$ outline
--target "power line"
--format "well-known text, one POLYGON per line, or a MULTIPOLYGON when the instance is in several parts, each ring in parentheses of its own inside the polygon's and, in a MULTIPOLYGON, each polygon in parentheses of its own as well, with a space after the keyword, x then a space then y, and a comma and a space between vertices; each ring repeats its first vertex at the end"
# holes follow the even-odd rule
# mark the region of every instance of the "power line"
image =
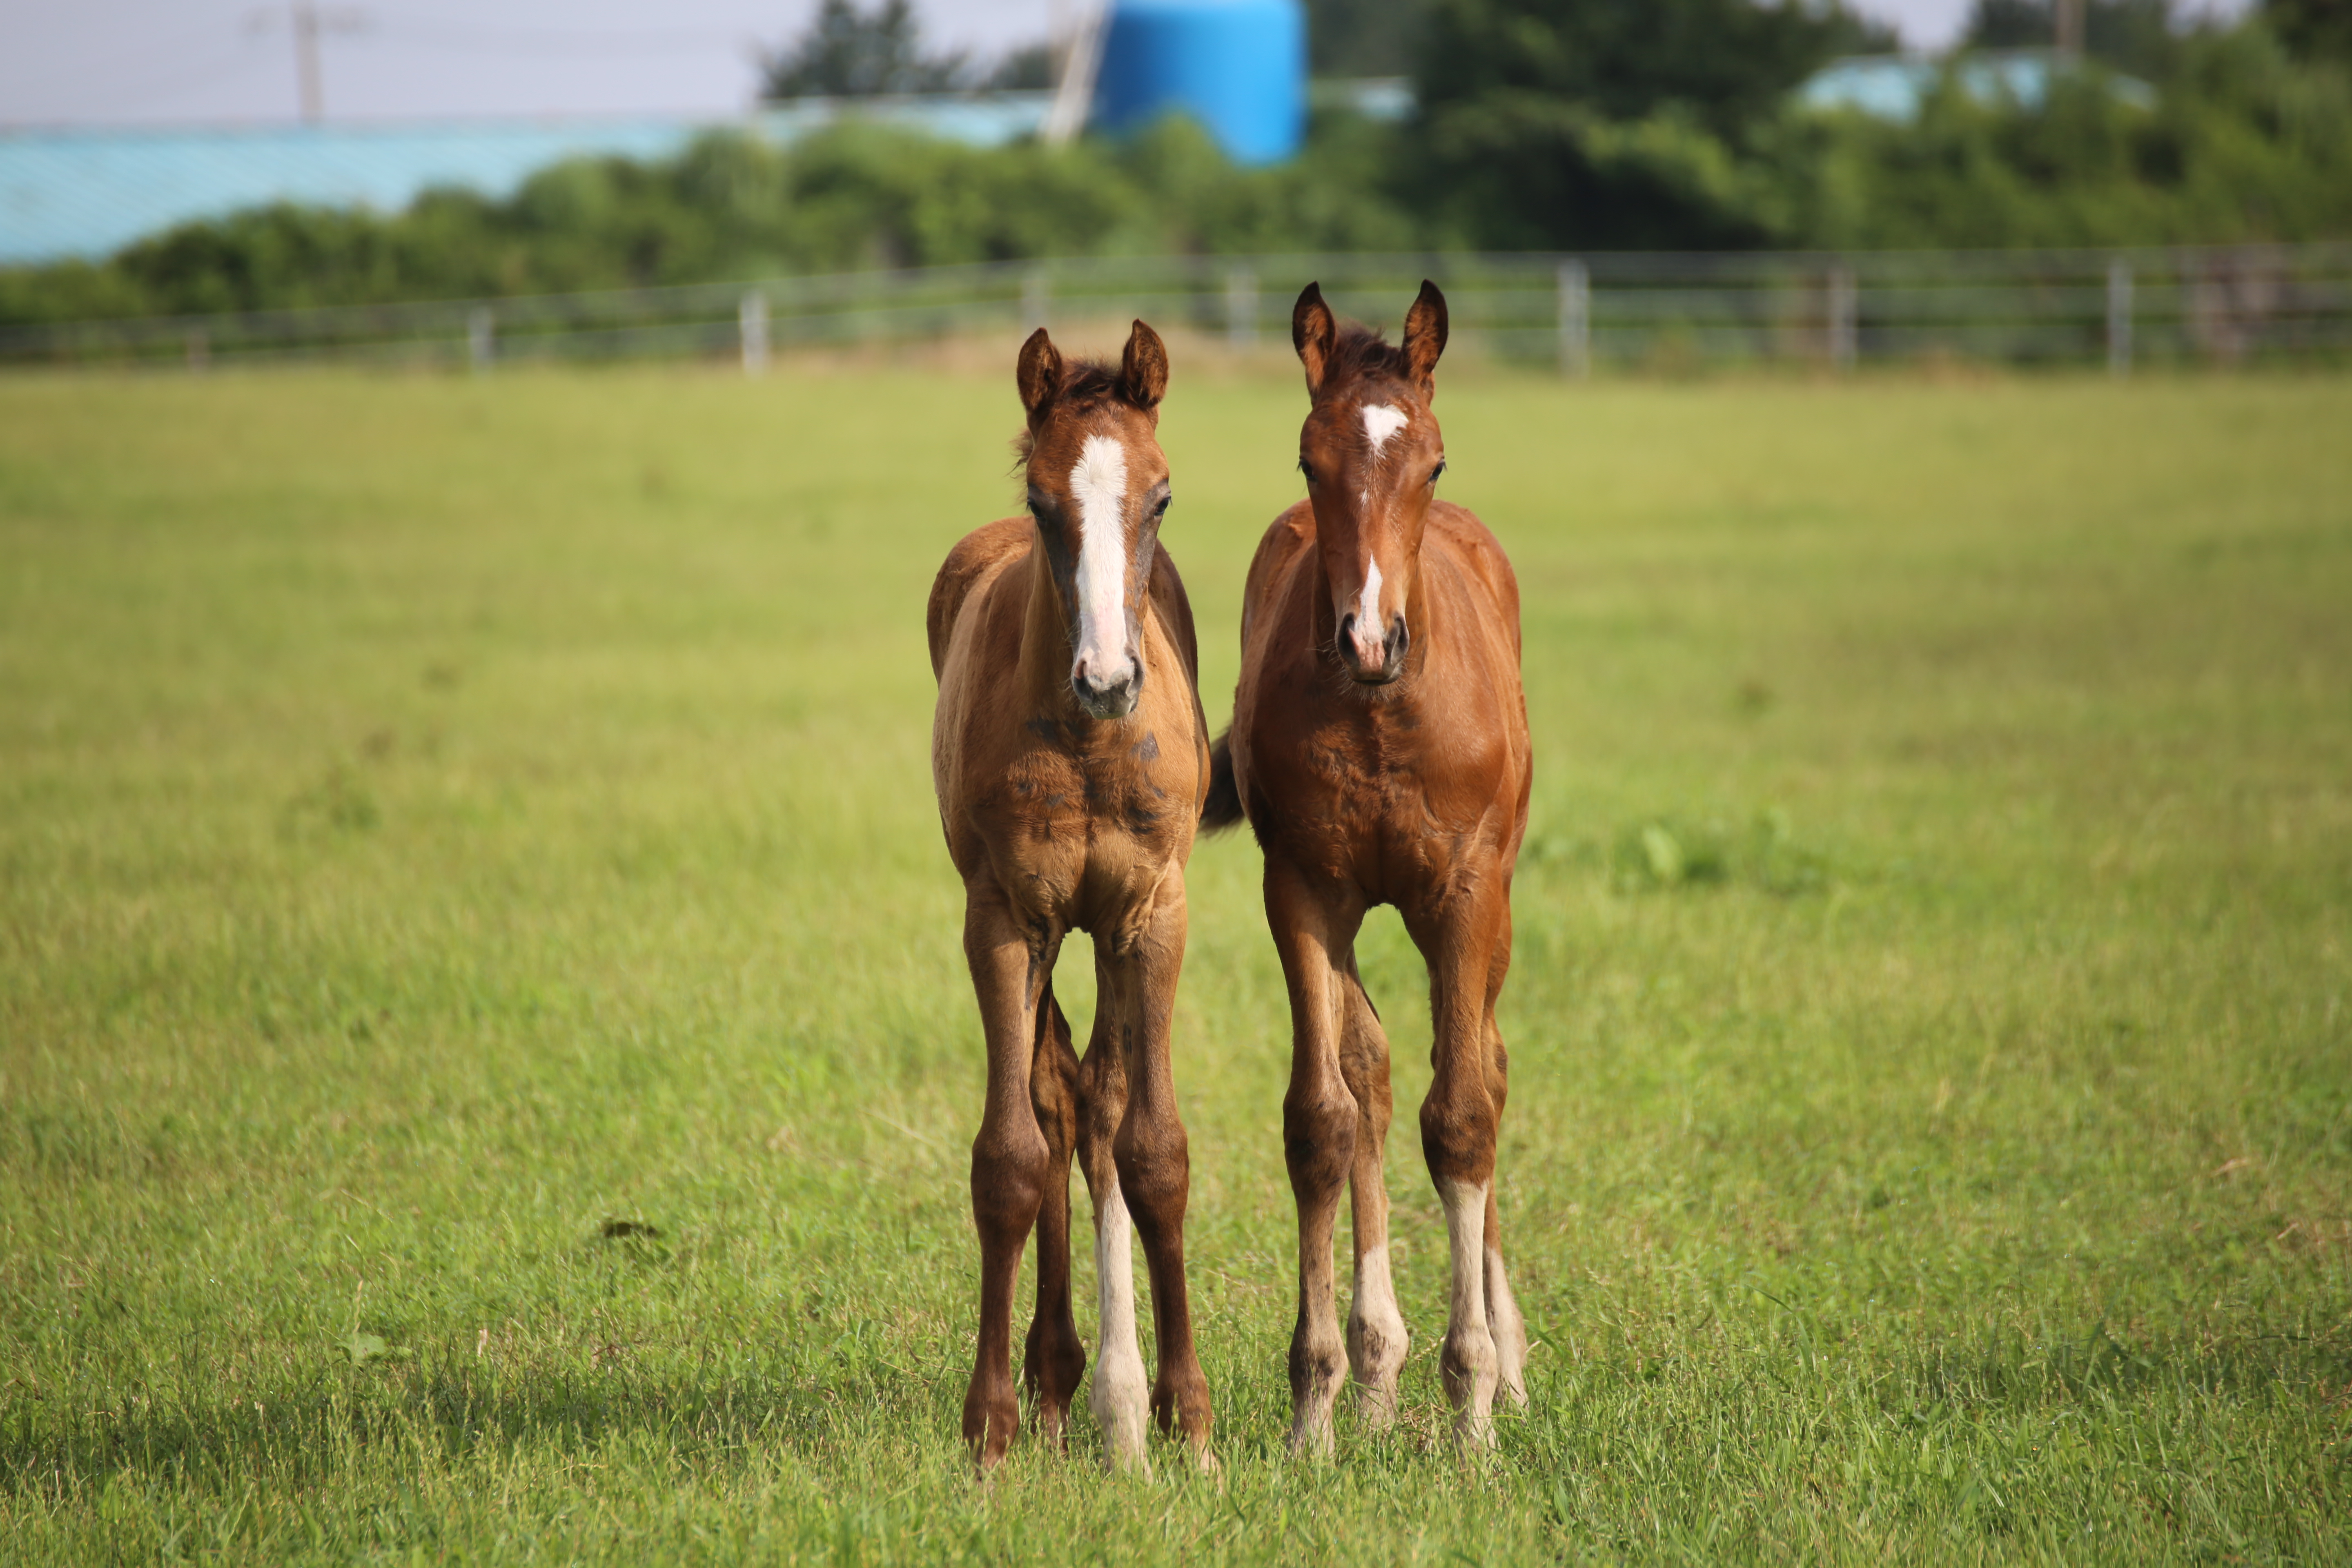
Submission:
POLYGON ((233 57, 213 56, 205 64, 193 68, 178 68, 131 83, 122 90, 124 103, 142 107, 159 99, 166 100, 250 70, 259 62, 249 51, 240 47, 233 57))
POLYGON ((691 51, 739 47, 746 41, 745 32, 695 29, 619 31, 536 29, 490 29, 393 19, 382 27, 380 37, 386 42, 445 48, 497 52, 632 54, 652 51, 691 51))

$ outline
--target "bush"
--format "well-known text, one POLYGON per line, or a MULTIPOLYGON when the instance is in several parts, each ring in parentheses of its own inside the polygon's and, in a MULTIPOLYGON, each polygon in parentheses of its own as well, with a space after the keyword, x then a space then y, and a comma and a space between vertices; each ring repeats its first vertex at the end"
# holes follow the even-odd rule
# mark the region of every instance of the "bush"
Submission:
POLYGON ((458 191, 430 191, 398 216, 279 205, 182 226, 128 247, 109 261, 0 270, 0 322, 555 292, 884 267, 909 267, 1083 254, 1348 249, 1412 246, 1420 232, 1379 184, 1394 161, 1392 133, 1350 116, 1324 117, 1302 158, 1276 170, 1240 170, 1192 123, 1172 118, 1130 142, 976 148, 879 125, 845 123, 782 149, 740 134, 712 133, 665 163, 581 158, 546 168, 501 202, 458 191))
POLYGON ((2295 66, 2265 30, 2258 26, 2183 41, 2179 67, 2147 109, 2108 92, 2095 68, 2059 79, 2039 110, 1979 102, 1949 81, 1930 96, 1916 124, 1895 125, 1843 114, 1789 127, 1782 148, 1792 222, 1788 240, 1828 247, 2061 246, 2307 239, 2352 234, 2352 93, 2340 75, 2295 66))

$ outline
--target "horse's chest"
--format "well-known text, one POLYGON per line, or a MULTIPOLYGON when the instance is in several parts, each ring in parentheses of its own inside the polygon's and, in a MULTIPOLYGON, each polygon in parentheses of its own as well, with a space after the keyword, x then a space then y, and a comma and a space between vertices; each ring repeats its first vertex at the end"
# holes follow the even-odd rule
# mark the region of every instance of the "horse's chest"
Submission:
POLYGON ((1042 749, 1013 759, 974 803, 972 813, 1008 892, 1034 911, 1066 922, 1082 919, 1089 907, 1148 896, 1171 859, 1178 856, 1190 803, 1157 776, 1158 746, 1150 737, 1141 744, 1108 756, 1042 749))
POLYGON ((1378 900, 1408 900, 1433 879, 1438 880, 1486 816, 1484 792, 1457 776, 1462 760, 1442 734, 1426 734, 1423 716, 1411 710, 1353 712, 1321 725, 1300 727, 1275 740, 1278 760, 1264 795, 1280 816, 1280 836, 1292 855, 1335 879, 1352 881, 1378 900))

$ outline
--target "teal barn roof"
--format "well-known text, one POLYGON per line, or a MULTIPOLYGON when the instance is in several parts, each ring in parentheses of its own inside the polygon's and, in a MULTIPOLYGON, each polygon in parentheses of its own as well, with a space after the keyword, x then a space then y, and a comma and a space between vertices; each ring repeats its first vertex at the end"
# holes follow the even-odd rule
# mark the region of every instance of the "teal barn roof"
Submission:
MULTIPOLYGON (((2053 81, 2061 74, 2084 69, 2083 61, 2048 49, 1976 50, 1947 59, 1915 54, 1846 57, 1831 62, 1797 89, 1797 100, 1805 107, 1821 110, 1851 110, 1892 121, 1916 121, 1924 101, 1948 73, 1961 91, 1979 102, 2036 110, 2047 101, 2053 81)), ((2094 67, 2095 78, 2114 98, 2143 107, 2153 106, 2154 91, 2147 83, 2094 67)))
POLYGON ((509 195, 535 171, 570 157, 614 155, 646 160, 677 153, 702 132, 730 127, 782 142, 849 115, 915 128, 974 144, 997 144, 1034 133, 1044 118, 1048 94, 867 100, 850 109, 836 101, 803 100, 724 122, 700 118, 600 118, 195 128, 0 132, 0 266, 102 256, 173 225, 280 201, 397 212, 428 188, 456 186, 495 197, 509 195))

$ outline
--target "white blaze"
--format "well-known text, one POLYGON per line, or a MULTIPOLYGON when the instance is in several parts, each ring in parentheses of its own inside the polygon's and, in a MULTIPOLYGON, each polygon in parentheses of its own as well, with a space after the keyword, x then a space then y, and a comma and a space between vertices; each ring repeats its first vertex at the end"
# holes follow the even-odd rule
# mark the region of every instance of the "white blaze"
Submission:
POLYGON ((1076 571, 1078 618, 1076 661, 1097 684, 1113 684, 1132 668, 1125 645, 1127 543, 1124 521, 1128 481, 1126 453, 1118 440, 1100 436, 1089 436, 1068 480, 1080 514, 1080 545, 1076 571))
MULTIPOLYGON (((1388 626, 1380 610, 1379 596, 1382 577, 1376 561, 1370 564, 1360 595, 1354 633, 1361 645, 1361 657, 1370 659, 1379 657, 1379 639, 1383 638, 1388 626)), ((1408 414, 1391 404, 1362 405, 1360 411, 1373 468, 1377 469, 1386 445, 1409 423, 1408 414)), ((1361 501, 1369 510, 1373 494, 1369 484, 1362 493, 1361 501)))

